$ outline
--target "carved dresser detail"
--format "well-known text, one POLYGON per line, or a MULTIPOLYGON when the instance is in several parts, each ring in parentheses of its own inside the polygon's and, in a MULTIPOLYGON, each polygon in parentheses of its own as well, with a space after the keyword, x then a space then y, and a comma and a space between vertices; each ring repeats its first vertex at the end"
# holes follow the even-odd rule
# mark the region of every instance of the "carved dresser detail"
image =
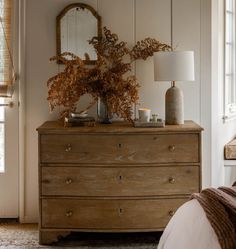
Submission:
POLYGON ((198 192, 201 188, 201 127, 191 121, 186 121, 184 125, 174 125, 163 128, 135 128, 125 123, 117 123, 110 125, 98 125, 94 127, 76 127, 66 128, 57 122, 49 121, 38 128, 39 138, 39 206, 40 214, 39 231, 41 244, 49 244, 57 240, 60 236, 64 236, 73 231, 110 232, 153 231, 163 230, 171 217, 179 206, 188 200, 191 193, 198 192))

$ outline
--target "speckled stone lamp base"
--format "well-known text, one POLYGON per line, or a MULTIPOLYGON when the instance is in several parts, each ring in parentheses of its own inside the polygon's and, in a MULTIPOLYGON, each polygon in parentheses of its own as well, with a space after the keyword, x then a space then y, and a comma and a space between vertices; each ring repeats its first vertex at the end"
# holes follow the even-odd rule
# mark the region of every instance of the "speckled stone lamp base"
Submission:
POLYGON ((180 89, 175 86, 173 86, 167 90, 165 98, 165 120, 166 124, 173 125, 177 125, 184 124, 184 104, 183 93, 180 89))

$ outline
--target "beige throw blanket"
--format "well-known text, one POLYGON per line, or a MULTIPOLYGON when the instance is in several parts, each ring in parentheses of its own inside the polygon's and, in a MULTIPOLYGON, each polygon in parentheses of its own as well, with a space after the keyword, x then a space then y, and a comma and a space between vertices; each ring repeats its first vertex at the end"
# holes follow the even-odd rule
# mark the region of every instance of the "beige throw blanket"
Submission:
POLYGON ((225 187, 221 187, 217 189, 209 188, 204 190, 199 194, 193 194, 191 198, 193 199, 197 199, 204 210, 208 219, 212 226, 217 236, 222 249, 236 249, 236 187, 234 183, 234 186, 230 188, 225 187))

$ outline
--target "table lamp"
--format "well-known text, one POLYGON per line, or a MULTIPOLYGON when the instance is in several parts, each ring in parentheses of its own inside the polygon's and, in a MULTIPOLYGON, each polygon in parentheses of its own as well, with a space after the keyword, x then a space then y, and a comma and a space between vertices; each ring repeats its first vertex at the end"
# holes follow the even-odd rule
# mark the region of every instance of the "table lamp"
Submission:
POLYGON ((162 51, 154 53, 154 77, 155 81, 171 81, 171 87, 167 91, 165 97, 165 123, 171 125, 175 125, 184 124, 184 103, 183 94, 182 90, 176 87, 176 81, 194 81, 194 51, 162 51))

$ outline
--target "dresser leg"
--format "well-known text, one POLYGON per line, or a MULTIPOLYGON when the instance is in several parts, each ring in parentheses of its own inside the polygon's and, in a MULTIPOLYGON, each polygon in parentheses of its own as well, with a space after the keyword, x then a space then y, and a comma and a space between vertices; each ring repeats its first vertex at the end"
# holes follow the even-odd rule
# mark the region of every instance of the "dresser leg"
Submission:
POLYGON ((39 244, 42 245, 49 245, 56 242, 60 239, 69 235, 70 233, 71 232, 55 231, 39 231, 39 244))

